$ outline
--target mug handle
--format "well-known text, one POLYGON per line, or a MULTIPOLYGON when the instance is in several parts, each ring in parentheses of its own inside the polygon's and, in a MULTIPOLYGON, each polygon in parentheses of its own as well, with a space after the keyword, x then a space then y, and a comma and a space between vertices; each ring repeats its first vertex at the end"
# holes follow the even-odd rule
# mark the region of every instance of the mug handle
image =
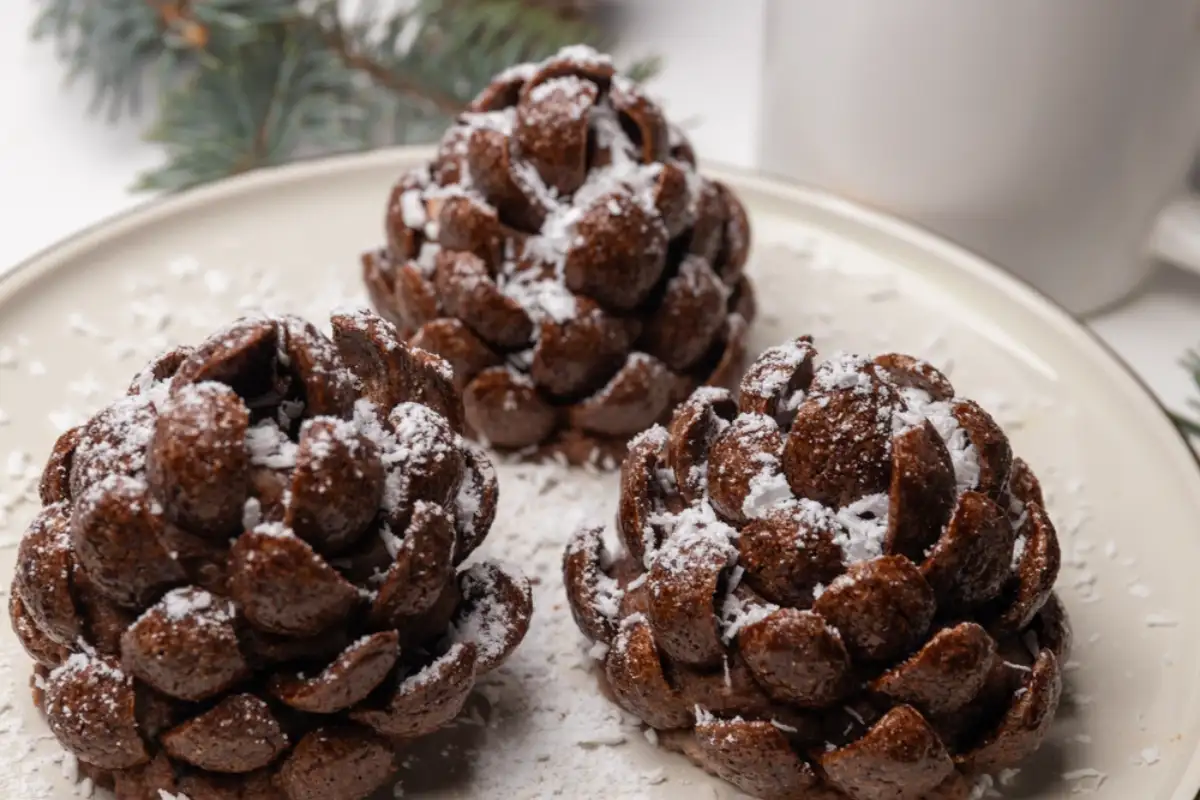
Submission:
POLYGON ((1156 258, 1171 264, 1200 274, 1200 195, 1192 194, 1180 197, 1167 206, 1158 217, 1150 241, 1150 251, 1156 258))

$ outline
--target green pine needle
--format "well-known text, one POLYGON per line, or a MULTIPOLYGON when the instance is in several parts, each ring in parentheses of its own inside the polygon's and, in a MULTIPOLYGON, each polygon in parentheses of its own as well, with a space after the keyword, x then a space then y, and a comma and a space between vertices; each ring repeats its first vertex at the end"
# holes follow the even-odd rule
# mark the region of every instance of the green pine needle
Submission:
MULTIPOLYGON (((1173 412, 1172 417, 1181 430, 1191 436, 1200 438, 1200 395, 1188 401, 1188 405, 1195 417, 1173 412)), ((1190 372, 1192 379, 1196 386, 1197 391, 1200 392, 1200 349, 1189 351, 1181 361, 1181 365, 1190 372)))
MULTIPOLYGON (((584 42, 605 50, 611 45, 604 31, 581 16, 540 0, 420 0, 397 11, 391 4, 362 0, 354 20, 341 19, 336 0, 44 0, 32 35, 53 39, 70 78, 89 78, 94 90, 94 109, 114 119, 141 111, 143 90, 158 93, 157 115, 147 137, 165 147, 167 163, 139 179, 138 188, 174 191, 258 167, 279 164, 300 157, 392 144, 434 141, 454 115, 499 71, 518 62, 541 60, 565 45, 584 42)), ((634 79, 648 79, 660 67, 655 59, 643 59, 630 67, 634 79)))

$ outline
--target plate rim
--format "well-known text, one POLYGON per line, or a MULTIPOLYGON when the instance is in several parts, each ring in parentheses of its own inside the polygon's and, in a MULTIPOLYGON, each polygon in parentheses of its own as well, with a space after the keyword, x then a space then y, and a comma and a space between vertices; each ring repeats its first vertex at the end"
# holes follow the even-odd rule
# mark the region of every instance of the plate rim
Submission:
MULTIPOLYGON (((1018 302, 1022 302, 1085 348, 1090 348, 1120 376, 1141 400, 1154 409, 1155 425, 1165 426, 1191 469, 1193 478, 1200 484, 1200 456, 1187 435, 1173 422, 1170 410, 1122 356, 1077 317, 1029 282, 1012 274, 966 246, 921 225, 817 187, 783 179, 766 173, 715 163, 700 165, 704 172, 720 179, 729 179, 758 192, 809 206, 859 225, 870 227, 891 239, 915 247, 991 285, 1018 302)), ((260 168, 176 193, 154 196, 100 219, 40 249, 0 274, 0 303, 10 300, 17 291, 83 252, 155 221, 193 208, 270 187, 354 170, 399 168, 403 162, 429 159, 435 152, 434 146, 394 146, 359 152, 303 158, 283 165, 260 168)), ((1200 748, 1187 757, 1180 785, 1173 790, 1172 800, 1200 800, 1200 748)))

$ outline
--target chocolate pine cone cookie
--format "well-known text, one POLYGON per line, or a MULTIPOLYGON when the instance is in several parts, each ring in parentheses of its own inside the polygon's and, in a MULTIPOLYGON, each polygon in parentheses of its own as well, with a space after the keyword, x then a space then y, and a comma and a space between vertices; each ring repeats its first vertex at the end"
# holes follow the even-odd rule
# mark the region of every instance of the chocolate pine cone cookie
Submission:
POLYGON ((769 349, 746 371, 737 401, 724 389, 701 388, 677 409, 668 427, 655 426, 634 440, 622 468, 618 532, 624 552, 609 553, 600 529, 577 532, 564 555, 564 576, 572 611, 581 630, 601 648, 606 687, 621 706, 660 732, 660 740, 752 796, 782 800, 961 800, 969 795, 971 775, 1015 766, 1038 748, 1057 709, 1071 635, 1063 607, 1052 590, 1060 564, 1059 545, 1036 479, 989 415, 971 400, 958 398, 946 377, 926 363, 895 353, 868 359, 841 354, 819 365, 808 337, 769 349))
POLYGON ((36 699, 57 739, 81 761, 90 777, 113 787, 119 800, 181 795, 198 800, 359 800, 389 781, 395 742, 430 733, 457 715, 478 677, 499 665, 520 642, 529 624, 532 597, 526 579, 489 562, 462 563, 489 533, 497 503, 497 481, 486 454, 461 438, 461 403, 444 360, 404 344, 391 324, 367 311, 333 316, 331 340, 298 317, 241 319, 195 347, 175 349, 148 366, 120 399, 59 439, 39 487, 44 506, 21 542, 10 604, 11 623, 38 669, 36 699))
POLYGON ((673 407, 700 385, 731 385, 741 375, 745 330, 754 315, 753 291, 743 272, 751 238, 746 212, 728 187, 699 175, 689 142, 635 84, 616 73, 609 59, 585 47, 571 47, 539 64, 519 65, 496 77, 444 135, 433 163, 403 175, 391 193, 386 215, 387 247, 363 256, 364 278, 375 307, 420 347, 450 360, 463 395, 468 431, 498 449, 564 455, 569 462, 617 463, 630 436, 668 418, 673 407))

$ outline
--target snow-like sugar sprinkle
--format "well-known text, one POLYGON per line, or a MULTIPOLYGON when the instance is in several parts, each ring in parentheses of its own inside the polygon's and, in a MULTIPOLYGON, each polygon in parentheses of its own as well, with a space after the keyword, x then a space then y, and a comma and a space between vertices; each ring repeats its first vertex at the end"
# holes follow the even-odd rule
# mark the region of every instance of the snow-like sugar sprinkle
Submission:
POLYGON ((291 528, 288 527, 281 522, 267 522, 261 523, 254 528, 252 532, 256 534, 277 537, 291 537, 295 535, 291 528))
POLYGON ((245 444, 252 465, 276 469, 289 469, 295 467, 298 446, 288 438, 287 434, 279 428, 274 420, 264 420, 248 429, 245 436, 245 444))
POLYGON ((780 468, 779 459, 772 454, 763 453, 756 457, 760 465, 759 471, 752 476, 748 484, 748 490, 742 506, 742 513, 752 519, 762 517, 779 504, 793 500, 793 495, 786 477, 780 468))
POLYGON ((258 526, 262 520, 262 509, 260 500, 255 497, 249 497, 243 505, 242 522, 243 530, 250 530, 258 526))
POLYGON ((400 209, 404 225, 413 229, 422 229, 428 221, 428 218, 424 202, 419 189, 410 189, 401 193, 399 200, 400 209))
POLYGON ((1170 628, 1177 627, 1179 623, 1178 619, 1166 614, 1156 613, 1152 613, 1145 616, 1144 621, 1146 626, 1152 628, 1170 628))
POLYGON ((814 391, 826 393, 842 390, 852 390, 859 395, 870 395, 874 390, 874 385, 872 365, 869 359, 855 354, 839 352, 823 362, 815 371, 812 387, 814 391))
POLYGON ((872 559, 882 555, 887 526, 889 499, 887 494, 880 493, 865 496, 838 510, 834 515, 837 525, 832 541, 843 550, 845 564, 849 564, 872 559))
POLYGON ((461 652, 466 646, 465 642, 459 641, 452 644, 444 654, 417 672, 405 678, 400 684, 397 690, 398 695, 405 696, 443 679, 447 669, 457 662, 461 656, 461 652))
POLYGON ((980 470, 978 454, 967 433, 959 424, 953 412, 953 401, 933 401, 927 392, 913 387, 906 387, 899 390, 905 406, 894 412, 892 419, 893 432, 900 433, 927 421, 932 424, 949 451, 955 475, 958 494, 972 490, 979 484, 980 470))
POLYGON ((776 605, 768 603, 763 604, 744 601, 732 592, 728 592, 725 597, 720 608, 721 639, 727 644, 732 641, 743 628, 757 623, 765 619, 780 608, 776 605))
POLYGON ((715 512, 707 502, 685 509, 674 517, 669 535, 655 554, 647 553, 647 562, 674 575, 687 575, 700 564, 723 560, 726 565, 733 566, 737 557, 737 550, 733 543, 737 533, 728 524, 717 518, 715 512))

